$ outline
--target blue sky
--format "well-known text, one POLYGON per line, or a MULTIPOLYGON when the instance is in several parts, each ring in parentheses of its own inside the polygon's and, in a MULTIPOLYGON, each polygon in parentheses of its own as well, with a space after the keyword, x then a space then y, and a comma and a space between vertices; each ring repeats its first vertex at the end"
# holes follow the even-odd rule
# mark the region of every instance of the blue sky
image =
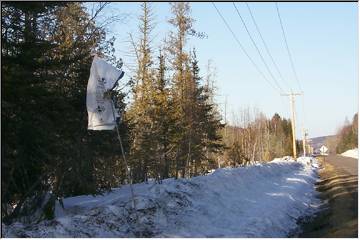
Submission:
MULTIPOLYGON (((298 97, 296 102, 297 118, 297 137, 300 138, 300 129, 304 123, 311 137, 335 134, 336 129, 343 123, 346 117, 350 119, 358 109, 358 16, 356 3, 278 3, 288 42, 302 89, 305 93, 304 97, 298 97)), ((203 74, 205 74, 205 66, 210 58, 217 69, 216 84, 218 88, 217 100, 223 110, 223 104, 227 94, 228 111, 228 118, 231 122, 231 113, 245 107, 256 107, 270 117, 277 111, 281 116, 289 117, 289 99, 281 96, 268 85, 243 53, 224 24, 211 3, 191 3, 192 16, 195 20, 194 29, 198 31, 204 32, 208 35, 208 39, 189 38, 188 50, 195 46, 203 74)), ((272 55, 287 83, 278 80, 281 86, 289 92, 289 85, 296 91, 300 89, 293 75, 283 39, 276 9, 274 3, 249 3, 258 25, 272 55)), ((139 3, 110 3, 102 15, 107 17, 111 14, 130 14, 125 22, 110 25, 108 37, 116 36, 115 48, 117 56, 122 57, 126 65, 132 61, 127 55, 130 47, 128 40, 129 33, 137 34, 137 17, 139 13, 139 3)), ((222 13, 244 47, 265 74, 271 79, 260 59, 231 3, 215 3, 222 13)), ((157 23, 154 33, 154 49, 158 47, 170 28, 167 21, 171 15, 168 3, 152 3, 157 23)), ((274 76, 278 76, 270 60, 251 20, 250 16, 244 3, 236 3, 239 10, 271 70, 274 76)))

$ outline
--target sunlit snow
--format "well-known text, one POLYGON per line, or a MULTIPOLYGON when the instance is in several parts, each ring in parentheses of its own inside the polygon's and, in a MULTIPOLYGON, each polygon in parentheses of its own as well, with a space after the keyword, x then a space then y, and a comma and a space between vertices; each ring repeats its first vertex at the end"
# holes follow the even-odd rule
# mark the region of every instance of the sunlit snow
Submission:
POLYGON ((298 229, 297 220, 312 215, 317 211, 320 204, 314 185, 318 178, 317 173, 318 166, 316 160, 312 158, 298 158, 297 162, 288 157, 263 164, 239 168, 228 168, 218 169, 209 175, 196 177, 189 179, 165 179, 162 184, 144 183, 134 185, 137 211, 132 210, 129 185, 118 188, 107 194, 96 196, 79 196, 64 199, 65 210, 56 205, 56 219, 28 225, 20 223, 15 223, 9 226, 3 226, 3 236, 51 237, 157 237, 285 237, 298 229))

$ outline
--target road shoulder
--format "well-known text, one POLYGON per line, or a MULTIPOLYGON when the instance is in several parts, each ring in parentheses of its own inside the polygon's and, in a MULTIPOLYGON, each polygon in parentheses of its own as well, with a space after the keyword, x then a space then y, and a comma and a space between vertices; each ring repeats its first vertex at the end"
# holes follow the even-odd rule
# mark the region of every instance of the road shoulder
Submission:
POLYGON ((325 202, 323 210, 316 215, 311 221, 301 223, 303 233, 298 237, 328 237, 326 238, 343 237, 345 238, 352 237, 358 238, 358 193, 357 189, 358 183, 358 179, 357 175, 346 174, 342 171, 337 170, 333 165, 323 161, 323 159, 319 158, 321 165, 321 170, 319 171, 320 181, 315 185, 320 194, 320 198, 325 202))

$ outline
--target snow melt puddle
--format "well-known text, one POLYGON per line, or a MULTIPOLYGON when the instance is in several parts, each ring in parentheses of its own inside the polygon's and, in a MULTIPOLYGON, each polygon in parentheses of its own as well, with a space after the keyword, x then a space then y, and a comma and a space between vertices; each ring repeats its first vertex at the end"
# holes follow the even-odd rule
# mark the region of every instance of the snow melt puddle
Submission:
POLYGON ((8 237, 115 237, 261 237, 286 237, 298 228, 297 220, 314 214, 320 205, 314 185, 317 179, 317 164, 315 159, 309 158, 299 158, 297 162, 288 158, 276 159, 269 163, 243 168, 234 168, 218 169, 211 174, 190 179, 165 179, 162 184, 147 184, 143 183, 134 185, 136 199, 137 211, 132 210, 129 186, 118 188, 107 194, 96 196, 80 196, 64 199, 65 210, 56 205, 56 219, 49 221, 43 221, 37 224, 26 225, 15 223, 9 226, 3 226, 3 236, 8 237))

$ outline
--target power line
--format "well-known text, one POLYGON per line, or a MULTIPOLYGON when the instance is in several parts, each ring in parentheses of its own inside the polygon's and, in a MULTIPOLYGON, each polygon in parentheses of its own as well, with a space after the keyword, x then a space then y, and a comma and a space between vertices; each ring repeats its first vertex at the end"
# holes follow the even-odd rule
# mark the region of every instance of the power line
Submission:
MULTIPOLYGON (((289 58, 292 70, 299 87, 300 91, 303 93, 303 91, 299 80, 297 74, 293 60, 288 44, 284 28, 281 17, 278 5, 275 1, 275 4, 279 20, 282 31, 282 33, 286 47, 286 48, 289 58)), ((303 95, 302 93, 302 98, 303 116, 303 120, 302 118, 303 124, 303 129, 305 124, 306 119, 305 106, 304 93, 303 95)))
POLYGON ((288 44, 285 32, 282 21, 280 14, 279 7, 278 9, 278 5, 275 1, 275 4, 277 11, 278 16, 282 31, 282 33, 286 47, 290 62, 292 70, 294 74, 296 80, 299 86, 300 91, 302 91, 301 85, 298 78, 293 61, 292 57, 288 44))
POLYGON ((260 50, 254 40, 250 32, 247 27, 245 22, 236 6, 234 2, 233 1, 233 5, 244 27, 248 35, 251 40, 251 41, 256 49, 262 61, 265 66, 271 77, 275 83, 275 85, 282 91, 280 92, 284 92, 278 82, 273 75, 269 67, 260 51, 260 50))
MULTIPOLYGON (((273 86, 271 82, 267 79, 263 72, 261 71, 257 65, 250 56, 242 45, 237 37, 221 13, 213 2, 212 3, 212 4, 221 18, 224 23, 228 29, 231 33, 233 37, 243 52, 248 58, 252 64, 253 64, 256 69, 268 84, 277 92, 280 91, 275 87, 273 86)), ((280 90, 281 92, 281 89, 280 90)))
POLYGON ((283 78, 283 76, 271 53, 262 35, 259 27, 257 23, 250 7, 246 1, 245 3, 246 5, 251 17, 257 31, 259 35, 266 50, 266 51, 270 58, 274 66, 277 71, 278 75, 279 73, 280 78, 287 86, 292 91, 291 87, 287 81, 283 78))

